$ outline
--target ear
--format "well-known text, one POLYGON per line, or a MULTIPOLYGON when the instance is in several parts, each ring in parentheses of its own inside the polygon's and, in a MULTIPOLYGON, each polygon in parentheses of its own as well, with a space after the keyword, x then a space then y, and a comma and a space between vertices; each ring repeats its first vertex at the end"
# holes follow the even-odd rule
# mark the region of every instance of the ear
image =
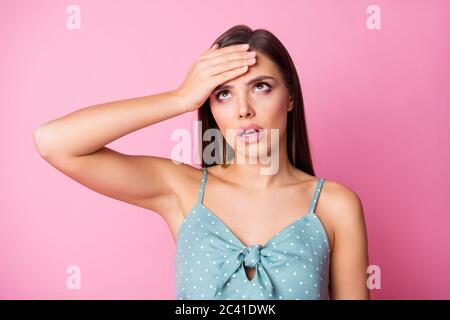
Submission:
POLYGON ((294 107, 294 102, 291 96, 289 96, 289 99, 288 112, 292 111, 292 110, 294 107))

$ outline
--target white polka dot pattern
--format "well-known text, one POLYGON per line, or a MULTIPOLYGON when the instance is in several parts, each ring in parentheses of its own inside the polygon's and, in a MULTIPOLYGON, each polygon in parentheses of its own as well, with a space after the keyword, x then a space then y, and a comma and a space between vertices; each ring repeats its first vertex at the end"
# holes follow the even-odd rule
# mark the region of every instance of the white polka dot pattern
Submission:
POLYGON ((219 217, 202 204, 208 169, 203 167, 198 201, 184 220, 177 235, 174 261, 176 292, 176 299, 220 299, 224 300, 239 299, 290 299, 294 300, 313 299, 328 299, 330 249, 326 232, 320 220, 314 211, 321 188, 325 179, 319 178, 308 213, 300 217, 272 237, 265 245, 257 244, 245 246, 219 217), (248 279, 244 267, 255 268, 253 279, 248 279))

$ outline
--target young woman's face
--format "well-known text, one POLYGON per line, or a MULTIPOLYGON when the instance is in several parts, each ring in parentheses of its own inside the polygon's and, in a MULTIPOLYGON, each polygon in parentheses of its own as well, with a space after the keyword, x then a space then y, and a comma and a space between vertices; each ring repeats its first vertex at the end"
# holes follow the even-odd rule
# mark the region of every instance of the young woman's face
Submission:
MULTIPOLYGON (((244 74, 225 83, 217 87, 211 94, 210 99, 211 111, 218 126, 229 145, 236 151, 236 147, 238 147, 237 151, 248 156, 251 148, 257 148, 266 138, 267 150, 271 151, 271 144, 276 143, 280 143, 285 138, 285 134, 287 118, 287 112, 293 108, 293 104, 290 98, 288 90, 283 81, 282 76, 276 64, 271 61, 267 56, 257 51, 256 56, 256 63, 249 66, 249 70, 244 74), (239 127, 252 124, 256 125, 266 130, 259 141, 250 143, 245 145, 244 139, 238 137, 240 132, 239 127), (278 139, 271 142, 271 129, 278 129, 278 139), (250 83, 248 82, 256 78, 260 79, 250 83), (227 128, 232 133, 227 135, 227 128)), ((257 154, 265 150, 257 149, 257 154)))

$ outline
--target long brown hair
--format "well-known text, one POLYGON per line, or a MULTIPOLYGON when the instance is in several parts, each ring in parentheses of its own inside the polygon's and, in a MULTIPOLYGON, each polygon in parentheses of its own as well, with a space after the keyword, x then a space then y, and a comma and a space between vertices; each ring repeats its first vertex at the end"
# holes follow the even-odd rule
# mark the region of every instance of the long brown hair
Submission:
MULTIPOLYGON (((300 170, 314 176, 314 171, 311 157, 304 111, 304 106, 301 88, 297 72, 294 64, 288 52, 278 38, 269 31, 262 29, 257 29, 253 31, 246 25, 235 25, 217 38, 212 44, 217 43, 220 48, 232 45, 249 43, 249 50, 261 52, 269 57, 278 67, 283 77, 284 82, 289 91, 293 100, 294 108, 288 112, 286 132, 287 138, 287 148, 288 158, 291 164, 300 170)), ((204 103, 197 111, 198 120, 201 121, 201 139, 206 130, 213 128, 219 129, 210 108, 210 98, 204 102, 204 103)), ((226 141, 222 134, 221 141, 214 141, 221 152, 220 162, 222 166, 227 166, 226 161, 229 152, 233 150, 226 141)), ((205 162, 203 155, 205 149, 209 142, 201 140, 201 155, 202 167, 207 167, 218 164, 215 162, 210 164, 205 162)))

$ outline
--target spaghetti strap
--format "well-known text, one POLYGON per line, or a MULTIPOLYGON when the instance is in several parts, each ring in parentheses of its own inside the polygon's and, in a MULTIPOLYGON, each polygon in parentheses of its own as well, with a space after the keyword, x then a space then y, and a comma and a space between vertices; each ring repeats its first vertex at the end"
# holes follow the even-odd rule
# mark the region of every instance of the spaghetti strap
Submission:
POLYGON ((315 212, 315 209, 317 202, 322 186, 325 179, 324 178, 320 178, 317 182, 316 187, 313 198, 312 198, 309 210, 310 214, 311 213, 315 212))
POLYGON ((202 204, 203 202, 203 198, 206 181, 207 173, 207 168, 205 167, 203 168, 202 169, 202 176, 201 181, 200 188, 198 196, 198 203, 202 204))

